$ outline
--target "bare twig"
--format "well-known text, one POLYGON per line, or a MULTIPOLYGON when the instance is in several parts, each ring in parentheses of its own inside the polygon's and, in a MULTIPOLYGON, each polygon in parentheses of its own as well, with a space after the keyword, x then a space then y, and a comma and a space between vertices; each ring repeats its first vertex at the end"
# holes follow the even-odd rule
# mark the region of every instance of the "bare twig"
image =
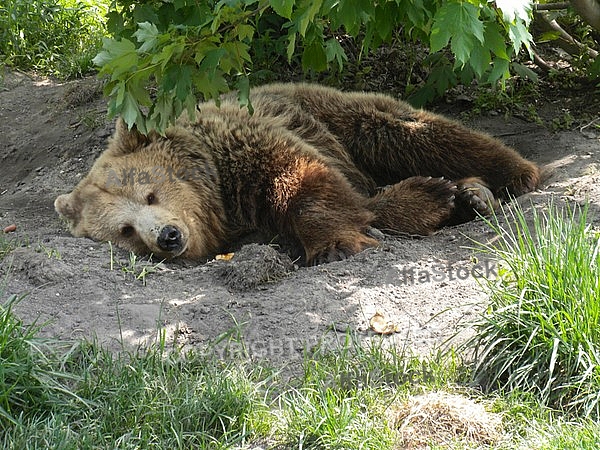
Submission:
POLYGON ((593 120, 592 121, 585 125, 580 127, 580 132, 581 132, 585 129, 597 123, 598 122, 600 122, 600 118, 597 118, 593 120))
POLYGON ((546 72, 548 72, 554 68, 551 64, 545 61, 537 52, 533 51, 533 58, 536 65, 541 69, 546 72))

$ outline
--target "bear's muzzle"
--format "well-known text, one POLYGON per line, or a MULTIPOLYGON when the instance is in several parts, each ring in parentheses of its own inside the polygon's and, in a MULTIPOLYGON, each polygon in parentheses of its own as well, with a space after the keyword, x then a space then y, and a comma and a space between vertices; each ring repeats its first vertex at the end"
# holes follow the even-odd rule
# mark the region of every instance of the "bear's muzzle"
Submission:
POLYGON ((161 249, 169 252, 178 253, 183 249, 183 244, 182 235, 180 231, 177 227, 171 225, 167 225, 161 230, 159 235, 157 239, 157 243, 160 248, 161 249))

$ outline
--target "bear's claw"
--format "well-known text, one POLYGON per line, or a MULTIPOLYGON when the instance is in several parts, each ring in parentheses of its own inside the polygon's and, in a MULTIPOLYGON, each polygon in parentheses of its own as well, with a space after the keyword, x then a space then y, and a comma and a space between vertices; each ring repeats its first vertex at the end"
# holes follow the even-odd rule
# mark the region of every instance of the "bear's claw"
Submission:
POLYGON ((478 178, 469 178, 457 182, 457 191, 454 210, 448 224, 457 224, 472 220, 479 215, 485 216, 489 215, 499 206, 499 202, 494 196, 491 190, 487 187, 483 181, 478 178))

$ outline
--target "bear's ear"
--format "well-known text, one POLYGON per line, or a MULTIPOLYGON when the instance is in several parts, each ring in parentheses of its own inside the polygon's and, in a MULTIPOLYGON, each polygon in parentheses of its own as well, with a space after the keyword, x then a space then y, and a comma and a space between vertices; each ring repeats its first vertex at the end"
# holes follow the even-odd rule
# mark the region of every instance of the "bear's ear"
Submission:
POLYGON ((66 219, 70 223, 72 227, 75 227, 80 220, 81 210, 80 206, 75 195, 73 191, 72 193, 68 194, 64 194, 57 197, 54 203, 55 210, 58 214, 66 219))
POLYGON ((113 154, 118 154, 122 155, 135 152, 150 143, 159 139, 160 137, 157 132, 152 131, 145 135, 140 132, 134 124, 130 130, 126 123, 122 118, 118 118, 116 125, 116 130, 110 144, 109 148, 113 154))

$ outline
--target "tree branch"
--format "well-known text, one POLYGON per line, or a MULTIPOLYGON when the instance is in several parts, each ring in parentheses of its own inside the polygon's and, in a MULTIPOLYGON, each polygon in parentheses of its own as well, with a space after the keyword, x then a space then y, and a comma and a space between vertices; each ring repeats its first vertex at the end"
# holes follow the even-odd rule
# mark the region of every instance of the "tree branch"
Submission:
POLYGON ((566 9, 570 6, 570 2, 556 2, 558 3, 536 4, 535 3, 534 8, 537 12, 538 11, 561 10, 566 9))
POLYGON ((553 31, 558 33, 559 37, 557 40, 557 45, 570 54, 574 55, 580 53, 583 49, 591 58, 595 58, 599 55, 596 50, 589 48, 580 42, 576 40, 560 26, 556 20, 551 19, 545 14, 540 12, 536 12, 535 16, 540 19, 540 26, 546 30, 543 31, 553 31))
POLYGON ((600 0, 572 0, 571 2, 576 12, 591 26, 596 30, 600 32, 600 0))

